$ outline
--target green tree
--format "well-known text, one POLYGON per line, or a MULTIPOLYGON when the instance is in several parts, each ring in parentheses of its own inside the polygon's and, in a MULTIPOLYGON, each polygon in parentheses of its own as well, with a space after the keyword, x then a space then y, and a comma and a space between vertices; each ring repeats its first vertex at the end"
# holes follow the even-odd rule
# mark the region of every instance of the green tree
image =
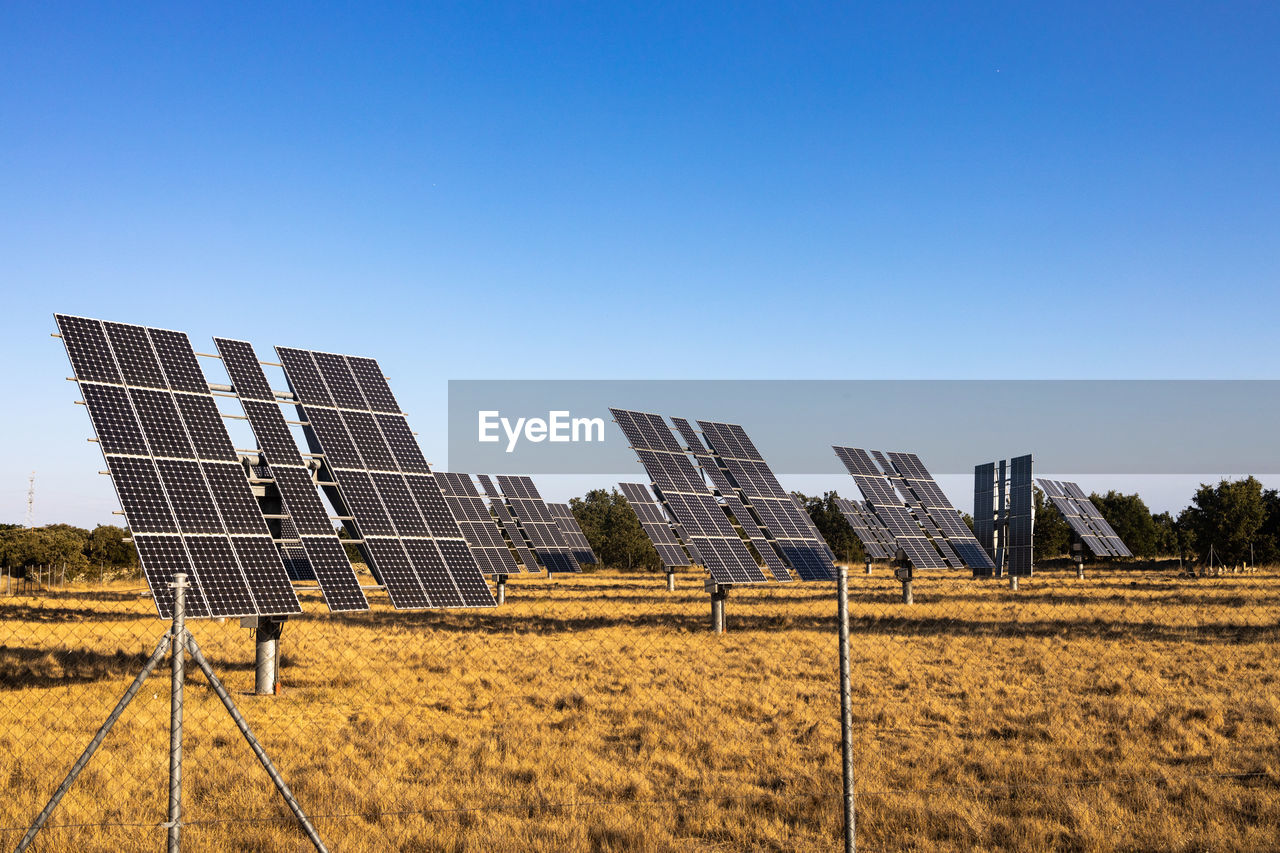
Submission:
POLYGON ((1033 509, 1034 513, 1033 560, 1047 559, 1068 554, 1071 540, 1071 532, 1068 524, 1038 486, 1033 486, 1033 509))
POLYGON ((1215 487, 1203 483, 1194 495, 1192 504, 1180 517, 1182 527, 1191 534, 1191 543, 1199 559, 1207 561, 1211 547, 1219 561, 1230 565, 1250 561, 1251 547, 1257 545, 1267 519, 1268 509, 1261 483, 1251 476, 1240 480, 1221 480, 1215 487))
POLYGON ((822 497, 808 496, 798 492, 794 493, 801 501, 806 511, 821 535, 829 545, 838 560, 855 565, 866 561, 865 552, 852 527, 836 505, 836 500, 839 496, 837 491, 827 491, 822 497))
POLYGON ((1151 516, 1156 529, 1155 554, 1167 556, 1180 555, 1180 541, 1178 521, 1168 511, 1151 516))
POLYGON ((136 551, 132 543, 123 541, 131 536, 126 528, 109 525, 98 525, 90 535, 86 553, 91 564, 120 568, 138 566, 136 551))
POLYGON ((1090 499, 1121 539, 1137 557, 1150 558, 1158 554, 1159 531, 1148 507, 1138 494, 1123 494, 1111 489, 1105 495, 1091 494, 1090 499))
POLYGON ((1258 564, 1273 564, 1280 563, 1280 493, 1273 489, 1263 491, 1264 521, 1258 533, 1255 548, 1255 559, 1258 564))
POLYGON ((570 499, 570 506, 592 549, 604 565, 626 570, 660 571, 663 567, 660 558, 640 523, 639 519, 622 494, 617 490, 594 489, 581 498, 570 499))

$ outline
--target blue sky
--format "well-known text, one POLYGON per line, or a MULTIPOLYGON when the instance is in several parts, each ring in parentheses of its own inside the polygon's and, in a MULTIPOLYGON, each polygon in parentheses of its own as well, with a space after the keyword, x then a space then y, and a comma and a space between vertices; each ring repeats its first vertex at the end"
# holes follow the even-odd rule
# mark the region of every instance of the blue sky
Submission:
MULTIPOLYGON (((384 363, 431 459, 443 462, 448 378, 1277 378, 1280 352, 1272 343, 1280 281, 1280 7, 1273 4, 1035 4, 838 6, 653 4, 630 12, 605 4, 300 6, 6 4, 0 12, 0 258, 0 356, 11 414, 0 427, 0 521, 22 520, 28 471, 37 470, 37 521, 107 522, 115 503, 75 398, 61 344, 49 337, 54 310, 183 329, 204 349, 213 335, 374 355, 384 363)), ((1190 489, 1178 484, 1153 504, 1181 504, 1190 489)))

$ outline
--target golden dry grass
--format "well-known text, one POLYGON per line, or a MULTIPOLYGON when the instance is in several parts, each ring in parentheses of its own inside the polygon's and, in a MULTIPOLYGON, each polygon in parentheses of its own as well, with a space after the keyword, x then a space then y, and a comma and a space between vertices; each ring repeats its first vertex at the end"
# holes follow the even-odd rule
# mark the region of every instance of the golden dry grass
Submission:
MULTIPOLYGON (((571 579, 514 581, 505 607, 490 612, 396 613, 379 600, 373 613, 334 617, 315 599, 284 630, 284 693, 275 697, 252 697, 252 638, 234 623, 192 623, 197 639, 334 850, 827 850, 839 847, 841 792, 834 599, 829 586, 736 590, 729 599, 730 634, 709 634, 707 596, 691 575, 670 595, 659 578, 600 573, 571 579)), ((1280 839, 1280 692, 1276 688, 1280 572, 1191 580, 1159 570, 1093 571, 1083 583, 1063 568, 1042 572, 1019 591, 949 573, 922 577, 909 609, 886 573, 851 578, 859 844, 864 850, 1267 850, 1280 839)), ((0 845, 11 847, 98 726, 164 629, 147 602, 119 587, 0 599, 0 755, 0 845)), ((160 846, 166 796, 168 680, 163 670, 147 685, 42 834, 39 849, 128 850, 160 846)), ((185 842, 190 850, 298 850, 306 846, 238 734, 197 673, 188 689, 185 842)))

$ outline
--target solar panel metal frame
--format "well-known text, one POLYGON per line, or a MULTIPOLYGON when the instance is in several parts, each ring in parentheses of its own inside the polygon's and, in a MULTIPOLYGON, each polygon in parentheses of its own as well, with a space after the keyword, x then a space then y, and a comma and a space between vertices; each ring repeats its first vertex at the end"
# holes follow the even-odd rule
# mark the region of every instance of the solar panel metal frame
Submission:
POLYGON ((761 584, 769 581, 741 537, 729 522, 720 505, 660 415, 629 410, 610 408, 611 413, 652 480, 655 493, 677 522, 694 558, 708 571, 714 581, 721 584, 761 584))
POLYGON ((285 539, 297 538, 298 545, 278 543, 282 558, 293 561, 294 570, 291 575, 298 573, 300 550, 329 610, 335 612, 355 612, 369 609, 369 604, 314 483, 311 471, 298 448, 254 348, 249 342, 215 337, 214 342, 236 395, 240 402, 281 499, 282 511, 295 537, 281 535, 285 539))
POLYGON ((281 616, 302 613, 285 566, 276 549, 221 419, 209 416, 218 409, 186 333, 55 313, 55 320, 96 432, 103 431, 98 441, 138 550, 143 572, 160 617, 172 616, 173 592, 169 584, 175 571, 186 571, 191 583, 186 606, 190 617, 281 616), (145 400, 149 409, 145 424, 138 406, 145 400), (220 466, 236 468, 229 478, 220 466), (133 447, 122 446, 126 433, 133 447))
MULTIPOLYGON (((343 504, 354 520, 369 567, 377 573, 394 607, 403 609, 495 607, 496 602, 428 466, 419 463, 422 453, 413 440, 411 457, 396 457, 377 415, 404 418, 376 360, 279 346, 275 348, 306 426, 305 433, 311 449, 321 454, 334 483, 330 497, 343 504), (367 458, 384 467, 372 468, 367 458)), ((405 422, 403 432, 412 435, 405 422)))

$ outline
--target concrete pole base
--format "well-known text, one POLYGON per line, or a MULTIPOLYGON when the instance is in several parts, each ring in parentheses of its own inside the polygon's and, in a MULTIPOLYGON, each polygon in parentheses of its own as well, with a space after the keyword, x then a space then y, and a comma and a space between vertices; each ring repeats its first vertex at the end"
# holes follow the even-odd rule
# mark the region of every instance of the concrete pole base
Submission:
POLYGON ((906 580, 902 582, 902 597, 904 605, 913 605, 913 599, 912 580, 906 580))
POLYGON ((1012 591, 1017 591, 1019 587, 1019 578, 1015 575, 1010 575, 1010 582, 1009 586, 1012 591))
POLYGON ((283 622, 263 619, 255 630, 256 648, 255 673, 255 695, 272 695, 276 694, 279 677, 279 648, 283 622))
POLYGON ((675 592, 675 572, 668 572, 666 575, 666 587, 669 592, 675 592))

